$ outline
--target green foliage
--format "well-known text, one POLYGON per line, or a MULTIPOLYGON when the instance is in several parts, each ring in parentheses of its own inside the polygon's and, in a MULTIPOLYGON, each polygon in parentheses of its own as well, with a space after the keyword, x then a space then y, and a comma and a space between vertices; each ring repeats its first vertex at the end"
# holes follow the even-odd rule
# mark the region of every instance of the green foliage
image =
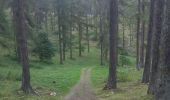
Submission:
MULTIPOLYGON (((81 71, 82 69, 87 67, 96 66, 99 62, 98 58, 97 56, 99 51, 96 49, 91 49, 91 53, 87 55, 75 60, 69 60, 68 58, 64 65, 60 65, 57 61, 59 61, 57 54, 52 60, 52 64, 48 64, 43 62, 36 61, 35 59, 36 58, 31 56, 30 59, 31 83, 33 84, 33 88, 37 91, 41 89, 38 88, 43 88, 39 91, 44 94, 40 96, 31 96, 21 95, 16 94, 16 90, 20 89, 20 84, 21 82, 17 80, 20 78, 21 72, 21 68, 19 64, 15 61, 10 59, 10 58, 2 56, 0 56, 0 99, 2 99, 2 97, 8 97, 8 100, 63 100, 63 98, 78 81, 80 78, 81 71), (58 96, 50 96, 44 93, 50 93, 52 92, 56 92, 58 96), (14 79, 11 78, 13 77, 14 79)), ((74 52, 75 58, 78 58, 78 55, 76 55, 76 52, 74 52)))
POLYGON ((123 48, 119 48, 119 50, 118 50, 120 55, 123 55, 128 56, 129 55, 127 50, 123 48))
POLYGON ((125 65, 131 65, 132 64, 130 60, 127 56, 121 55, 119 57, 119 64, 123 66, 122 67, 125 65))
POLYGON ((131 65, 132 63, 129 57, 128 58, 129 54, 128 51, 122 48, 119 48, 119 55, 120 53, 119 58, 119 66, 120 64, 123 68, 124 65, 131 65))
MULTIPOLYGON (((144 84, 141 84, 141 78, 143 73, 142 69, 141 71, 137 71, 135 67, 134 68, 135 62, 135 60, 133 60, 134 58, 131 58, 133 65, 134 66, 122 67, 118 67, 117 72, 118 87, 117 88, 114 92, 110 91, 103 91, 102 89, 105 85, 107 81, 108 73, 108 67, 101 67, 99 66, 94 68, 92 72, 92 82, 95 89, 95 94, 102 99, 107 100, 153 100, 153 96, 147 95, 146 90, 147 92, 148 86, 144 84)), ((130 60, 130 57, 129 58, 130 60)))
POLYGON ((55 55, 54 51, 55 51, 51 42, 49 41, 48 36, 46 33, 39 33, 36 41, 36 45, 34 49, 33 48, 33 53, 38 56, 41 61, 46 61, 51 60, 54 55, 55 55))
POLYGON ((0 34, 3 34, 8 33, 8 28, 9 28, 7 19, 5 18, 8 16, 6 16, 4 11, 0 10, 0 34))
POLYGON ((118 82, 127 82, 132 80, 128 73, 128 70, 124 69, 126 70, 118 70, 118 76, 117 74, 118 78, 118 82))
POLYGON ((90 35, 90 39, 93 41, 97 41, 96 38, 97 37, 95 32, 90 32, 89 35, 90 35))

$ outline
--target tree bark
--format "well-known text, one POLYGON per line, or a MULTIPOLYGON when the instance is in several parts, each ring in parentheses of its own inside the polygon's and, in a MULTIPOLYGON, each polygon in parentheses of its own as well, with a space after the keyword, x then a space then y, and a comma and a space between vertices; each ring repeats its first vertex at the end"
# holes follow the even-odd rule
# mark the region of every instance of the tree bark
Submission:
POLYGON ((86 28, 86 36, 87 44, 88 54, 90 51, 90 44, 89 37, 89 33, 88 20, 88 16, 86 16, 86 25, 87 23, 86 28))
POLYGON ((145 63, 144 70, 143 74, 142 83, 148 83, 149 81, 150 74, 151 64, 151 57, 152 59, 151 51, 151 47, 152 49, 151 45, 153 30, 153 22, 154 8, 154 4, 155 0, 151 0, 150 5, 150 13, 149 24, 148 28, 149 27, 148 31, 147 40, 146 54, 145 59, 145 63))
POLYGON ((117 42, 118 26, 118 0, 110 0, 110 40, 109 38, 110 42, 110 60, 109 73, 108 80, 106 85, 104 89, 116 89, 117 87, 117 79, 116 74, 117 58, 117 42))
POLYGON ((12 17, 14 17, 16 33, 17 39, 17 43, 21 59, 20 57, 20 59, 22 66, 22 81, 21 88, 24 92, 24 93, 28 94, 33 93, 33 92, 30 82, 30 73, 29 64, 28 57, 27 42, 26 27, 24 12, 25 10, 24 11, 24 6, 25 2, 22 0, 15 0, 14 3, 14 8, 13 12, 14 16, 12 17))
MULTIPOLYGON (((62 25, 62 38, 63 36, 62 40, 63 46, 63 52, 62 50, 63 54, 63 61, 67 60, 66 59, 66 26, 64 25, 62 25)), ((63 21, 62 23, 64 23, 63 21)))
POLYGON ((161 58, 159 68, 160 75, 158 79, 159 80, 160 80, 158 84, 157 90, 158 90, 156 94, 156 100, 169 100, 170 96, 170 80, 169 82, 170 78, 170 44, 169 46, 170 42, 170 1, 168 0, 166 2, 166 13, 165 18, 164 29, 162 34, 161 51, 161 58))
POLYGON ((72 40, 73 36, 72 32, 73 28, 73 22, 72 21, 73 17, 72 19, 73 13, 73 7, 71 2, 71 6, 70 17, 70 33, 69 31, 70 35, 69 39, 70 38, 69 40, 70 44, 70 46, 69 44, 70 52, 70 59, 73 59, 73 45, 72 40))
POLYGON ((140 70, 139 63, 139 56, 140 58, 139 51, 139 45, 140 47, 139 42, 140 28, 141 17, 140 19, 141 12, 141 0, 138 0, 138 10, 137 23, 137 29, 136 42, 136 54, 137 52, 136 57, 136 66, 137 70, 140 70))
POLYGON ((144 0, 142 0, 141 8, 142 12, 142 15, 143 17, 141 21, 142 21, 141 25, 142 23, 141 27, 141 31, 142 31, 140 35, 141 40, 140 38, 141 41, 140 48, 140 63, 139 61, 140 65, 139 63, 141 69, 142 68, 144 67, 144 43, 145 37, 144 39, 145 35, 145 18, 144 20, 145 12, 145 7, 144 0))
POLYGON ((70 44, 69 46, 70 48, 70 59, 73 59, 73 52, 72 39, 73 38, 72 35, 72 21, 70 24, 70 33, 69 31, 70 35, 70 38, 69 36, 70 40, 69 39, 70 44))
POLYGON ((62 32, 61 34, 62 30, 61 19, 61 9, 58 9, 58 30, 59 34, 58 32, 59 37, 58 35, 59 40, 58 38, 59 42, 59 46, 60 60, 60 64, 63 64, 63 51, 62 47, 63 49, 62 42, 63 42, 62 37, 62 32))
POLYGON ((60 24, 58 25, 59 29, 59 38, 58 36, 59 40, 59 46, 60 58, 60 64, 63 64, 63 52, 62 47, 63 49, 62 42, 62 36, 61 29, 61 25, 60 24))
POLYGON ((153 22, 154 26, 153 31, 153 45, 152 54, 153 56, 152 61, 152 65, 150 79, 148 91, 149 94, 155 94, 156 90, 156 82, 158 70, 158 68, 160 53, 159 48, 160 44, 160 40, 162 29, 162 22, 163 8, 164 8, 163 6, 164 0, 155 0, 155 9, 153 22))
POLYGON ((125 51, 125 25, 124 21, 122 25, 123 35, 123 48, 125 51))
POLYGON ((81 58, 82 54, 82 26, 80 22, 78 26, 79 26, 79 55, 81 58))
POLYGON ((103 19, 101 14, 100 17, 100 65, 104 65, 103 62, 103 43, 104 39, 102 38, 104 38, 103 33, 103 19))
POLYGON ((132 25, 131 20, 130 18, 129 30, 130 33, 129 38, 129 46, 132 46, 132 35, 133 37, 132 30, 132 25))

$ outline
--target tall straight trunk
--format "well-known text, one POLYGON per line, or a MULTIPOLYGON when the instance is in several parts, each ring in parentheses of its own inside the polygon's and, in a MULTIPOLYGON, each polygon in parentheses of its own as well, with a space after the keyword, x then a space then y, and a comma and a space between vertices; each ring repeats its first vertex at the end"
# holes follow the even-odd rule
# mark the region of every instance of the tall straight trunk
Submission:
POLYGON ((139 42, 140 28, 141 17, 140 19, 141 12, 141 0, 138 0, 138 10, 137 23, 137 29, 136 42, 136 54, 137 52, 136 57, 136 67, 138 71, 140 69, 139 64, 139 56, 140 58, 139 51, 139 45, 140 47, 139 42))
POLYGON ((70 43, 70 47, 69 45, 70 49, 70 59, 73 59, 73 55, 72 42, 72 25, 70 25, 70 41, 69 39, 70 43))
MULTIPOLYGON (((131 24, 131 29, 133 34, 133 31, 134 33, 135 24, 131 24)), ((132 34, 131 39, 132 39, 133 42, 135 37, 133 36, 135 35, 132 34)))
POLYGON ((63 34, 62 31, 63 33, 63 19, 62 21, 63 15, 63 10, 60 6, 62 5, 62 0, 59 0, 58 3, 58 9, 57 7, 58 12, 57 10, 58 16, 58 31, 59 35, 58 33, 59 46, 60 60, 60 64, 63 64, 63 36, 62 38, 63 34))
POLYGON ((103 37, 104 39, 103 34, 103 19, 101 15, 100 17, 100 64, 103 65, 103 44, 104 40, 103 37))
POLYGON ((132 26, 133 25, 129 24, 129 30, 130 34, 129 39, 129 45, 132 46, 132 26))
POLYGON ((145 37, 144 39, 145 35, 144 36, 145 32, 145 22, 142 22, 142 27, 141 38, 140 51, 140 60, 139 64, 140 68, 144 67, 144 43, 145 37))
POLYGON ((61 18, 61 9, 58 9, 58 30, 59 34, 58 35, 59 42, 59 46, 60 60, 60 64, 63 64, 63 47, 62 43, 63 45, 62 35, 62 31, 61 18))
POLYGON ((110 59, 109 74, 107 84, 106 83, 105 89, 116 89, 117 87, 117 78, 116 74, 117 58, 117 38, 118 34, 117 36, 118 32, 118 0, 110 0, 110 40, 109 38, 110 42, 110 59))
POLYGON ((153 30, 153 22, 154 8, 154 4, 155 0, 151 0, 150 5, 150 13, 149 24, 148 28, 149 26, 147 37, 147 45, 146 50, 145 63, 144 70, 143 74, 142 83, 148 83, 149 81, 150 74, 151 64, 151 57, 152 59, 151 51, 151 47, 152 49, 151 45, 153 30))
POLYGON ((155 9, 153 23, 154 24, 153 31, 153 43, 152 56, 153 54, 152 63, 152 67, 151 72, 149 85, 148 92, 150 94, 155 94, 156 90, 156 82, 158 70, 159 59, 160 55, 158 54, 160 54, 159 49, 160 44, 160 40, 162 29, 162 22, 163 8, 164 0, 155 0, 155 9))
MULTIPOLYGON (((19 36, 19 34, 15 34, 16 46, 16 54, 17 60, 20 64, 21 60, 21 58, 20 47, 18 43, 20 42, 19 39, 20 34, 19 36)), ((12 15, 13 19, 14 26, 16 26, 17 22, 16 21, 16 17, 15 19, 16 15, 16 9, 18 9, 14 6, 16 6, 16 1, 13 1, 12 11, 13 17, 12 15)))
POLYGON ((46 10, 45 17, 45 24, 46 32, 48 32, 48 12, 46 10))
POLYGON ((63 51, 62 47, 63 49, 62 42, 62 37, 61 28, 62 28, 60 24, 58 25, 59 29, 58 27, 59 31, 59 37, 58 35, 59 41, 59 46, 60 58, 60 64, 63 64, 63 51))
POLYGON ((50 21, 51 29, 52 33, 54 30, 54 24, 55 20, 54 22, 55 19, 53 14, 53 10, 50 14, 50 21))
POLYGON ((62 50, 63 54, 63 59, 65 62, 66 56, 65 52, 66 54, 66 26, 64 25, 62 25, 62 35, 63 39, 62 37, 63 43, 62 41, 63 45, 63 52, 62 50))
POLYGON ((73 46, 72 41, 72 37, 73 39, 72 33, 73 25, 72 27, 73 23, 72 23, 73 9, 72 5, 71 3, 71 8, 70 17, 71 21, 70 22, 70 33, 69 31, 70 35, 69 37, 70 41, 69 39, 70 45, 69 44, 70 52, 70 59, 73 59, 73 48, 72 44, 73 46))
POLYGON ((96 27, 95 30, 96 35, 95 38, 96 42, 98 39, 98 35, 97 37, 98 33, 98 27, 96 27))
MULTIPOLYGON (((69 32, 70 34, 69 38, 70 46, 69 44, 70 52, 70 59, 73 59, 73 54, 72 41, 73 36, 72 35, 72 22, 70 22, 70 32, 69 32)), ((72 19, 72 18, 71 17, 71 19, 72 19)))
POLYGON ((145 6, 144 2, 146 1, 142 0, 141 9, 142 7, 141 11, 142 9, 142 13, 143 19, 142 17, 142 21, 141 25, 142 23, 141 27, 141 31, 142 31, 140 35, 142 36, 140 36, 141 40, 140 38, 141 41, 140 48, 140 63, 139 61, 140 65, 140 69, 142 67, 144 67, 144 41, 145 37, 144 39, 145 35, 145 18, 144 20, 145 12, 145 6))
POLYGON ((123 49, 125 49, 125 24, 123 22, 122 26, 123 32, 123 49))
POLYGON ((95 32, 95 39, 97 42, 98 38, 98 23, 97 25, 98 20, 98 16, 97 15, 95 19, 94 20, 96 21, 94 21, 96 25, 95 32))
POLYGON ((30 82, 30 72, 28 58, 27 43, 26 28, 26 26, 24 14, 24 1, 22 0, 17 0, 13 1, 14 3, 14 8, 13 12, 14 16, 13 15, 15 22, 15 26, 17 39, 17 43, 21 59, 20 57, 20 59, 22 66, 22 81, 21 88, 24 92, 28 94, 33 93, 33 92, 30 82))
POLYGON ((168 0, 166 0, 165 18, 164 29, 162 34, 161 51, 161 58, 159 68, 160 69, 159 72, 160 74, 158 80, 160 80, 157 86, 156 100, 169 100, 170 96, 170 80, 169 82, 170 78, 170 44, 169 46, 170 42, 170 23, 169 25, 170 21, 170 1, 168 0))
POLYGON ((90 44, 89 37, 89 33, 88 20, 88 16, 86 16, 86 25, 87 23, 86 28, 86 36, 87 44, 88 54, 90 51, 90 44))
POLYGON ((79 26, 79 55, 81 58, 82 54, 82 26, 80 22, 78 26, 79 26))

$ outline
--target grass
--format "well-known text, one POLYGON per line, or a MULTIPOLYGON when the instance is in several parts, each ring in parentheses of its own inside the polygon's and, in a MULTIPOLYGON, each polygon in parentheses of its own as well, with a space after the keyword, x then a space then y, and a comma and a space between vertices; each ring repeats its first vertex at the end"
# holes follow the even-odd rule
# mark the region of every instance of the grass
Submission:
MULTIPOLYGON (((39 69, 31 67, 31 79, 33 88, 36 89, 46 92, 47 92, 47 94, 46 96, 50 94, 50 92, 55 92, 57 93, 57 97, 54 99, 58 99, 66 94, 69 90, 79 79, 80 75, 80 71, 82 67, 77 65, 76 67, 76 65, 72 67, 72 66, 61 65, 55 66, 55 64, 49 65, 40 64, 40 66, 43 68, 39 69)), ((20 69, 17 65, 15 69, 9 68, 11 69, 8 69, 3 67, 1 71, 4 72, 3 80, 0 83, 0 97, 7 97, 9 98, 17 95, 14 94, 16 94, 15 91, 20 88, 20 82, 21 84, 20 77, 20 69), (11 73, 12 74, 9 74, 7 73, 11 73)), ((22 95, 24 99, 26 97, 22 95)), ((17 100, 19 98, 15 99, 17 100)), ((33 96, 32 98, 34 98, 33 96)), ((13 100, 13 98, 11 99, 13 100)), ((9 100, 11 100, 10 98, 9 100)), ((49 100, 51 100, 50 98, 49 100)))
MULTIPOLYGON (((76 56, 74 60, 71 60, 67 59, 64 64, 65 65, 61 65, 60 66, 59 61, 57 56, 53 58, 52 63, 45 63, 35 60, 35 58, 31 58, 30 64, 31 70, 31 81, 33 88, 41 94, 42 94, 40 97, 23 95, 19 90, 21 83, 21 68, 19 64, 14 60, 7 56, 1 56, 0 59, 0 99, 11 100, 62 100, 63 98, 75 84, 76 84, 80 77, 81 69, 87 67, 93 66, 97 66, 99 64, 99 60, 97 56, 93 56, 98 54, 97 53, 95 48, 91 54, 84 53, 83 57, 80 57, 76 56), (48 95, 52 92, 56 92, 58 96, 53 97, 48 95)), ((77 55, 76 53, 74 56, 77 55)))
POLYGON ((123 67, 119 67, 118 70, 118 88, 117 90, 113 92, 109 91, 103 91, 102 89, 104 86, 106 82, 108 73, 107 74, 108 70, 107 64, 106 66, 100 66, 100 61, 99 57, 100 57, 99 53, 101 53, 96 49, 91 49, 91 53, 84 53, 82 57, 75 56, 76 54, 76 50, 74 55, 75 59, 70 61, 67 57, 67 59, 64 64, 65 65, 61 65, 60 66, 59 61, 57 56, 53 58, 51 63, 46 63, 40 62, 31 57, 30 63, 31 71, 31 82, 34 89, 39 92, 40 96, 30 96, 25 95, 20 91, 19 90, 21 83, 21 68, 19 64, 12 58, 8 56, 4 56, 4 54, 0 54, 0 100, 63 100, 63 98, 77 82, 79 79, 82 68, 89 67, 93 67, 92 76, 92 81, 95 92, 98 97, 102 98, 102 100, 152 100, 151 96, 148 96, 146 93, 147 89, 146 85, 140 83, 140 82, 142 75, 142 71, 139 72, 135 70, 134 63, 135 62, 133 57, 128 57, 129 61, 131 62, 129 66, 123 67), (56 92, 57 96, 52 96, 48 95, 52 92, 56 92))
MULTIPOLYGON (((118 87, 117 89, 113 91, 109 91, 103 90, 103 88, 105 85, 107 81, 108 69, 108 67, 107 66, 99 67, 99 66, 94 68, 92 72, 92 80, 95 93, 101 100, 153 100, 152 96, 148 95, 147 94, 147 85, 141 83, 142 72, 144 71, 140 70, 142 71, 137 71, 135 68, 134 64, 133 63, 133 67, 132 65, 124 67, 118 67, 117 73, 118 79, 118 87)), ((135 61, 133 57, 129 57, 130 61, 134 63, 134 61, 135 63, 135 61)))

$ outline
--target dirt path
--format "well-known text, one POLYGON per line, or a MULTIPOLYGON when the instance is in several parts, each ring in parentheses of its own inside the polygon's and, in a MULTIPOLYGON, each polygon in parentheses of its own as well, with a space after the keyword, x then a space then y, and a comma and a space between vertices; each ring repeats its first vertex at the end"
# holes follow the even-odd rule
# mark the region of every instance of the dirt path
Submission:
POLYGON ((82 72, 80 81, 76 84, 70 92, 65 98, 64 100, 98 100, 95 96, 94 94, 93 96, 93 92, 92 92, 90 84, 91 84, 90 81, 91 68, 87 69, 83 69, 82 72))

